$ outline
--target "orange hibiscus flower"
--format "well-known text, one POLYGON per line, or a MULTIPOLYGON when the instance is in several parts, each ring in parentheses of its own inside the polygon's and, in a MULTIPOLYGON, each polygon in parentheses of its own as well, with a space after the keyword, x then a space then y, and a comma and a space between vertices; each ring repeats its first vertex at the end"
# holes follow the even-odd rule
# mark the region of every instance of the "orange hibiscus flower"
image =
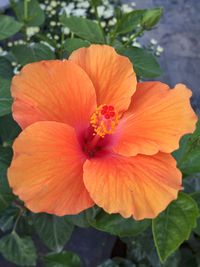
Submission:
POLYGON ((23 68, 21 72, 13 78, 12 87, 12 95, 14 99, 13 110, 14 118, 24 130, 16 140, 14 144, 14 157, 8 172, 9 183, 15 193, 24 201, 26 206, 34 212, 45 212, 59 215, 76 214, 96 204, 109 213, 119 213, 124 217, 132 216, 137 220, 156 217, 173 200, 177 198, 178 192, 181 188, 181 173, 176 167, 176 163, 174 159, 169 153, 178 148, 180 136, 193 132, 197 118, 190 105, 191 91, 180 83, 172 90, 165 84, 158 82, 145 82, 137 84, 136 77, 131 63, 128 58, 117 54, 113 48, 105 45, 92 45, 88 48, 82 48, 72 53, 69 60, 59 60, 45 61, 29 64, 23 68))

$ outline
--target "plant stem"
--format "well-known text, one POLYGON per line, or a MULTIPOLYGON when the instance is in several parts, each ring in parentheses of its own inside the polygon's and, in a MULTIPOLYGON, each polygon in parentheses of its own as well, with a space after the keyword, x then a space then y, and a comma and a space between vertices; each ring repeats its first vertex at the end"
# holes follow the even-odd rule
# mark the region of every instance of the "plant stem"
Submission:
POLYGON ((112 45, 115 39, 115 38, 117 35, 116 29, 117 29, 115 24, 115 27, 113 31, 113 32, 110 33, 110 44, 112 45))
POLYGON ((72 31, 70 37, 72 40, 74 37, 74 33, 72 31))
POLYGON ((130 37, 128 41, 127 42, 126 41, 124 45, 126 46, 130 44, 133 40, 142 34, 144 30, 142 27, 140 30, 130 37))
POLYGON ((19 213, 16 220, 14 225, 13 228, 12 232, 15 232, 17 225, 24 211, 25 210, 21 207, 19 211, 19 213))
POLYGON ((95 16, 98 22, 98 24, 101 30, 104 40, 105 44, 106 42, 106 40, 103 27, 102 27, 100 18, 98 14, 98 12, 97 5, 93 4, 93 5, 95 12, 95 16))
POLYGON ((24 22, 27 22, 28 16, 28 0, 24 0, 24 22))
POLYGON ((27 27, 28 17, 28 1, 30 0, 24 0, 24 15, 23 19, 24 25, 22 31, 22 32, 24 35, 25 40, 26 42, 28 41, 27 30, 26 32, 27 27))

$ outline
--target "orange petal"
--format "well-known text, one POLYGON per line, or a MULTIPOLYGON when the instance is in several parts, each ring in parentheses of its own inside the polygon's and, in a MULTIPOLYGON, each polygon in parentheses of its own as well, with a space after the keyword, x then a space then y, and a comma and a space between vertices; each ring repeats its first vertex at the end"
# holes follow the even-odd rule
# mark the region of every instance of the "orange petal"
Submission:
POLYGON ((176 167, 176 163, 171 154, 159 153, 153 156, 140 155, 133 157, 126 157, 118 155, 113 155, 109 157, 98 159, 87 160, 84 166, 84 183, 95 203, 109 213, 119 213, 126 218, 132 215, 137 221, 146 218, 155 218, 160 212, 164 210, 171 201, 177 198, 178 191, 181 189, 181 172, 176 167))
POLYGON ((191 107, 190 103, 191 91, 182 84, 178 84, 174 89, 170 90, 168 86, 159 82, 146 82, 142 83, 139 83, 136 92, 133 97, 129 109, 122 120, 117 134, 116 135, 118 139, 114 151, 126 156, 134 156, 137 154, 142 154, 151 155, 155 154, 159 151, 170 153, 179 147, 179 140, 184 134, 191 133, 195 130, 195 125, 197 121, 197 117, 191 107))
POLYGON ((39 121, 54 121, 67 123, 73 126, 82 126, 83 123, 88 122, 91 115, 94 111, 96 107, 96 99, 95 90, 87 74, 77 65, 70 61, 53 60, 51 61, 43 61, 26 65, 19 74, 15 76, 12 82, 12 95, 14 99, 13 111, 15 120, 19 123, 22 128, 24 128, 33 123, 39 121))
POLYGON ((97 98, 98 105, 105 104, 113 105, 118 112, 122 112, 126 110, 130 104, 131 98, 136 89, 136 76, 132 64, 127 57, 122 56, 117 54, 115 50, 111 47, 106 45, 92 45, 88 48, 81 48, 72 53, 70 59, 72 60, 84 69, 89 76, 93 83, 96 90, 97 98))
POLYGON ((75 130, 71 127, 65 124, 54 122, 37 122, 25 129, 16 140, 14 144, 14 158, 8 172, 9 183, 13 190, 31 211, 36 212, 45 212, 62 216, 68 214, 76 214, 94 205, 83 183, 83 165, 85 158, 76 137, 75 130))

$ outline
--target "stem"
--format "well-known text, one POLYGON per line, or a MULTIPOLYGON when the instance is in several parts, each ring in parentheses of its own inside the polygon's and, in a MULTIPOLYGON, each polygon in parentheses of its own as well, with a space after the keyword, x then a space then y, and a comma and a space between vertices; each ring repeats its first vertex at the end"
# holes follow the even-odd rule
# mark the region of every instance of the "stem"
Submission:
POLYGON ((62 30, 61 37, 61 47, 62 47, 65 39, 64 32, 62 30))
POLYGON ((17 225, 24 211, 25 210, 21 207, 19 211, 19 213, 16 220, 14 225, 13 228, 12 232, 15 232, 17 225))
POLYGON ((28 1, 30 0, 24 0, 24 16, 23 20, 24 24, 22 31, 24 35, 25 41, 28 41, 27 31, 26 31, 28 19, 28 1))
POLYGON ((61 37, 61 41, 60 46, 59 48, 57 44, 56 47, 57 45, 56 49, 57 53, 57 56, 60 60, 62 58, 63 48, 64 40, 65 38, 64 33, 62 30, 61 37))
POLYGON ((30 0, 24 0, 24 21, 27 22, 28 16, 28 1, 30 0))
POLYGON ((72 40, 74 37, 74 33, 72 31, 70 37, 72 40))
POLYGON ((110 44, 112 45, 114 41, 116 36, 117 36, 117 30, 116 32, 117 28, 116 25, 113 31, 113 32, 110 33, 110 44))
POLYGON ((106 43, 106 39, 104 34, 104 30, 101 24, 101 22, 100 18, 98 14, 97 5, 93 4, 92 4, 94 8, 95 12, 95 15, 98 22, 98 24, 101 30, 104 40, 105 44, 106 43))
POLYGON ((126 46, 130 44, 133 40, 142 34, 144 30, 142 27, 140 30, 130 37, 130 38, 127 42, 126 41, 124 45, 126 45, 126 46))

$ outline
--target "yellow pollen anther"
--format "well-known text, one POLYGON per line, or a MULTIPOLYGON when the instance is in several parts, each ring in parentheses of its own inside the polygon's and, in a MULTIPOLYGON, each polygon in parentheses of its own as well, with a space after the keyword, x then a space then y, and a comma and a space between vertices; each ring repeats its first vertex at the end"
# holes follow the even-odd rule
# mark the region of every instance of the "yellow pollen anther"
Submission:
POLYGON ((103 138, 106 134, 112 134, 114 133, 119 121, 119 119, 118 115, 115 110, 113 106, 109 105, 102 105, 98 107, 91 117, 90 122, 90 123, 94 129, 94 135, 96 134, 103 138))

